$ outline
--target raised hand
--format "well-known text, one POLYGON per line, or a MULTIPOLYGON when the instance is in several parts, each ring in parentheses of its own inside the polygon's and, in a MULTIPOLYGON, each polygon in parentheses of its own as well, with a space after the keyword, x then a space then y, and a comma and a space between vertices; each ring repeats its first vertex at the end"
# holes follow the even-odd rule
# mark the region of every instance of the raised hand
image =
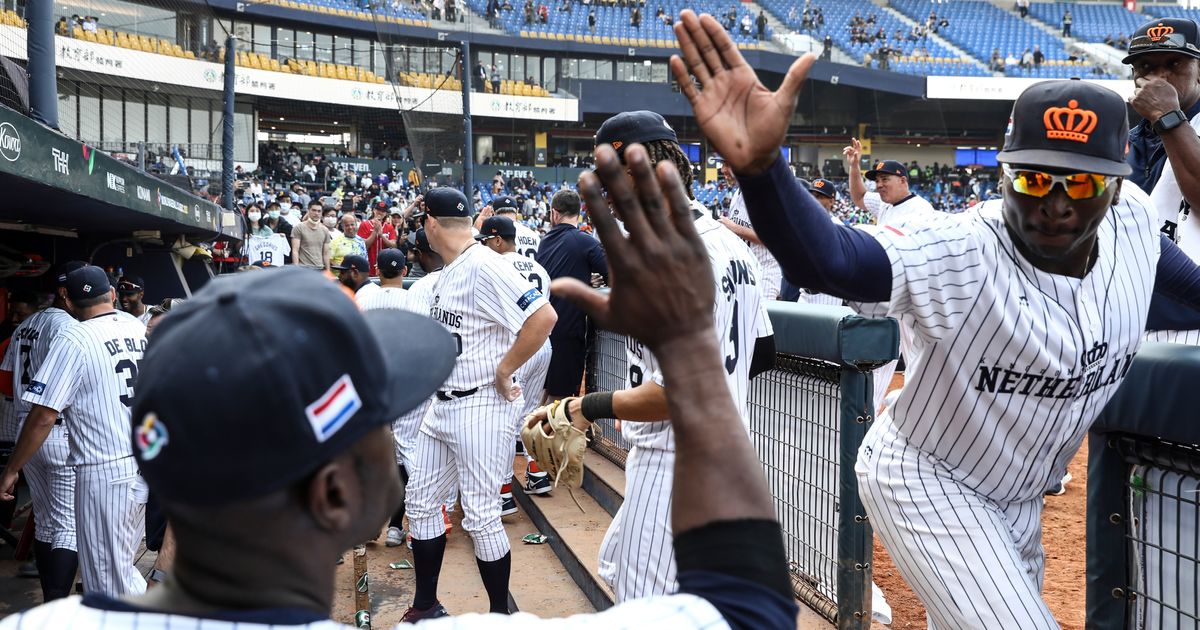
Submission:
POLYGON ((754 71, 744 59, 724 29, 712 16, 705 14, 698 17, 690 10, 684 10, 674 28, 682 54, 671 56, 670 66, 683 94, 690 100, 697 121, 705 135, 734 171, 740 175, 756 175, 766 170, 774 161, 784 140, 804 79, 817 57, 811 53, 802 56, 791 66, 778 91, 772 92, 762 85, 754 71), (698 90, 690 77, 694 75, 702 87, 698 90))
POLYGON ((692 211, 678 173, 669 161, 660 162, 653 171, 644 147, 634 144, 625 150, 626 168, 621 164, 612 148, 606 144, 596 149, 596 173, 583 173, 578 186, 597 232, 604 245, 610 267, 609 282, 611 289, 607 296, 574 279, 564 278, 553 281, 552 294, 564 296, 588 313, 600 327, 634 337, 653 350, 698 334, 712 336, 714 288, 707 253, 696 231, 692 211), (613 209, 621 216, 629 236, 625 238, 613 217, 613 209))
POLYGON ((852 138, 851 141, 852 142, 851 146, 844 147, 843 151, 843 155, 848 162, 853 165, 857 165, 860 163, 862 152, 862 145, 858 138, 852 138))

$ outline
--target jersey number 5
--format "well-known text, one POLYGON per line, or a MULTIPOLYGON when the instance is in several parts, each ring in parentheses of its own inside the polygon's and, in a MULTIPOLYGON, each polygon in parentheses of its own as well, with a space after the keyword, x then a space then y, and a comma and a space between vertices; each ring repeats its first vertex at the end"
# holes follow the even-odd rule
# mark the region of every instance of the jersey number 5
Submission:
POLYGON ((121 403, 128 407, 132 406, 135 385, 138 373, 138 365, 132 359, 123 359, 115 365, 115 372, 119 375, 126 375, 125 379, 126 393, 120 395, 119 399, 121 403))

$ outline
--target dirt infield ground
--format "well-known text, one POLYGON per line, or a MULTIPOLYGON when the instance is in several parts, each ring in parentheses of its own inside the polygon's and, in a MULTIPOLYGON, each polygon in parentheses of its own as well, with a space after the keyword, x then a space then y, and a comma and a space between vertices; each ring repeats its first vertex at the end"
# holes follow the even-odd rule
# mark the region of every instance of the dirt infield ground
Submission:
MULTIPOLYGON (((1068 467, 1073 478, 1064 495, 1047 497, 1043 517, 1043 544, 1046 556, 1046 565, 1043 595, 1063 630, 1084 630, 1085 552, 1086 524, 1087 441, 1068 467)), ((874 579, 884 592, 893 612, 891 628, 905 630, 925 628, 924 608, 900 575, 877 538, 874 545, 874 579)), ((885 628, 877 623, 872 628, 885 628)))

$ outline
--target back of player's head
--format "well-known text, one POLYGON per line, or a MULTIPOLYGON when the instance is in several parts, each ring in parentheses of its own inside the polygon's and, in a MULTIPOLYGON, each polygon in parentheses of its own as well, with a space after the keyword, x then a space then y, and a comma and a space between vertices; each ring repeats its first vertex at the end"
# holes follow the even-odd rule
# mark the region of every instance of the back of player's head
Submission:
POLYGON ((514 214, 518 212, 519 206, 517 200, 510 196, 507 195, 494 198, 491 205, 496 214, 514 214))
POLYGON ((551 209, 566 217, 576 217, 580 215, 582 202, 577 192, 571 189, 563 188, 556 192, 551 199, 551 209))
POLYGON ((377 259, 377 263, 380 276, 387 279, 393 279, 401 276, 406 267, 407 261, 406 252, 399 249, 385 249, 378 254, 377 259))
POLYGON ((597 146, 606 143, 612 145, 623 163, 625 150, 630 144, 639 143, 644 146, 652 165, 662 161, 668 161, 674 164, 679 174, 689 198, 693 198, 692 186, 693 176, 690 161, 679 145, 676 133, 661 115, 651 111, 641 110, 630 112, 623 112, 606 120, 597 132, 595 142, 597 146))
POLYGON ((143 478, 165 506, 200 509, 251 502, 301 484, 303 491, 287 493, 291 500, 308 504, 313 476, 346 453, 355 452, 354 468, 385 470, 395 464, 390 446, 368 456, 369 444, 396 418, 426 401, 451 372, 456 344, 443 327, 427 317, 386 309, 361 312, 342 290, 318 272, 286 266, 269 273, 244 273, 219 277, 163 319, 140 364, 137 396, 131 412, 133 451, 143 478), (332 356, 353 356, 353 361, 329 361, 332 356), (263 391, 278 393, 264 398, 263 391))

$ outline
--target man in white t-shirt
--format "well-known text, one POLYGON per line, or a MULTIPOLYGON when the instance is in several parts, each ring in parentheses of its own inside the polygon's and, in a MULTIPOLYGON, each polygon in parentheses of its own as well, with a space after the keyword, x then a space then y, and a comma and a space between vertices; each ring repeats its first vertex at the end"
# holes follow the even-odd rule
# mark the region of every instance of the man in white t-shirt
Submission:
POLYGON ((870 212, 878 225, 901 225, 916 216, 934 211, 931 205, 924 199, 911 192, 904 165, 899 162, 891 160, 876 162, 871 170, 866 172, 865 177, 875 183, 875 192, 868 192, 862 178, 860 163, 862 151, 861 142, 856 138, 852 138, 852 145, 844 148, 843 153, 848 164, 850 194, 854 205, 870 212))
POLYGON ((355 299, 360 307, 369 302, 374 294, 381 291, 380 287, 370 280, 370 267, 366 258, 360 255, 346 255, 339 264, 330 266, 333 270, 338 272, 338 280, 345 286, 355 292, 355 299))

